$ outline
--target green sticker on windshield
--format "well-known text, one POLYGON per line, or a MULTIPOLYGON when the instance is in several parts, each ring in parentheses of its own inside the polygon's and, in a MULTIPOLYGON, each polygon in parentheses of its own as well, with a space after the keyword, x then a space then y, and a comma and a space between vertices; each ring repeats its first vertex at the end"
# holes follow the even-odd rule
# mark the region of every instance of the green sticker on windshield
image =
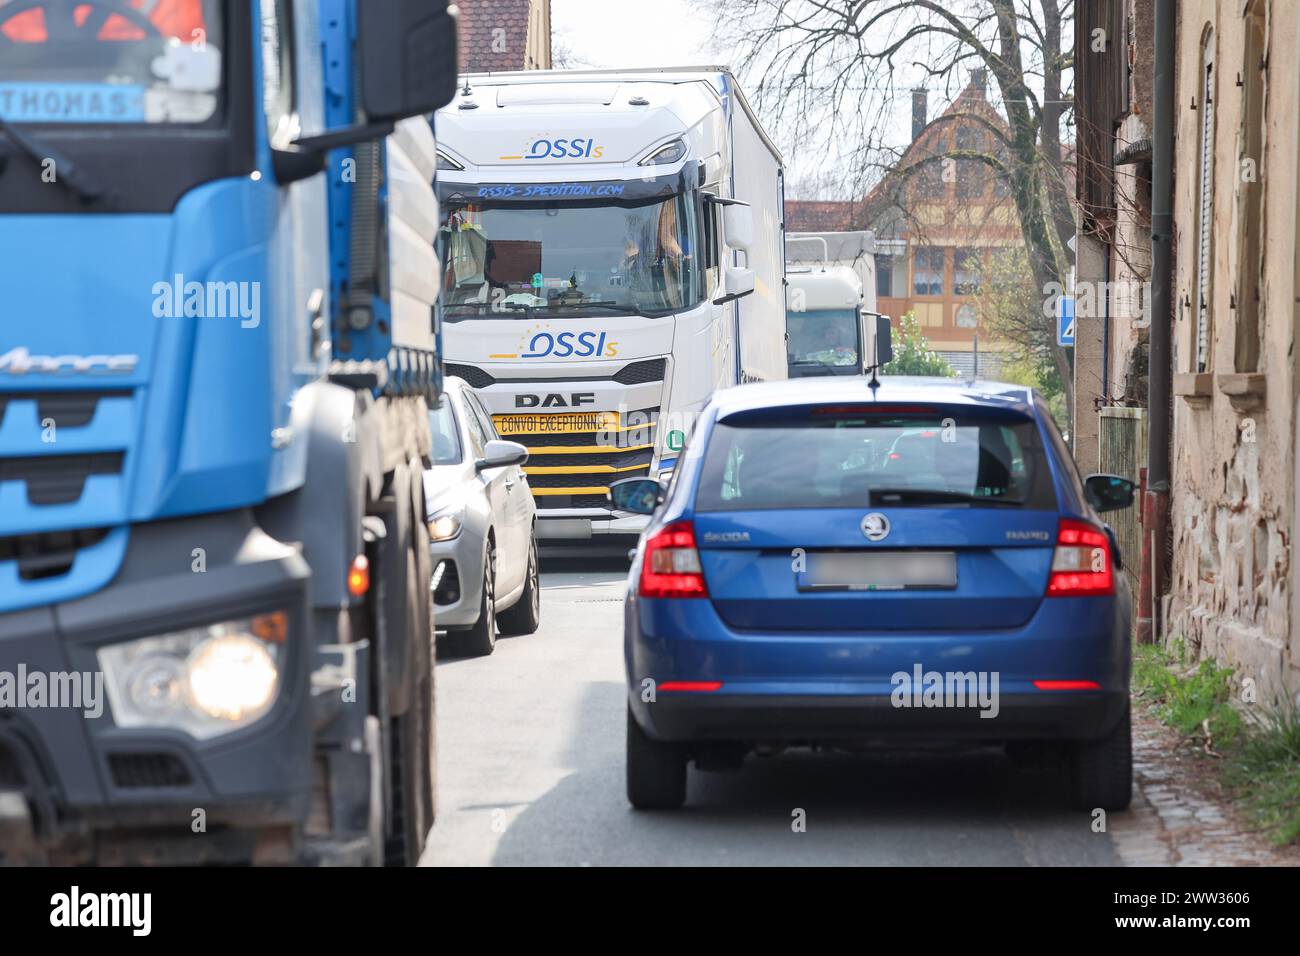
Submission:
POLYGON ((668 433, 667 440, 667 446, 670 451, 680 451, 684 446, 685 435, 683 431, 677 430, 673 430, 668 433))

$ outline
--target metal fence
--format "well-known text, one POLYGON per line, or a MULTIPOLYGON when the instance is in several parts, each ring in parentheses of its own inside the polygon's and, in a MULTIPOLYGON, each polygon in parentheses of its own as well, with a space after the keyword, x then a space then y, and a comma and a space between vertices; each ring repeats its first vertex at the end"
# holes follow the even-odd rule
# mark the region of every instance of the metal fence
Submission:
MULTIPOLYGON (((1104 407, 1099 410, 1099 466, 1101 471, 1121 476, 1138 483, 1141 470, 1147 465, 1147 418, 1145 409, 1125 407, 1104 407)), ((1138 571, 1141 559, 1142 532, 1139 520, 1140 512, 1140 500, 1124 511, 1110 512, 1104 516, 1115 532, 1119 542, 1123 564, 1136 601, 1138 592, 1138 571)))

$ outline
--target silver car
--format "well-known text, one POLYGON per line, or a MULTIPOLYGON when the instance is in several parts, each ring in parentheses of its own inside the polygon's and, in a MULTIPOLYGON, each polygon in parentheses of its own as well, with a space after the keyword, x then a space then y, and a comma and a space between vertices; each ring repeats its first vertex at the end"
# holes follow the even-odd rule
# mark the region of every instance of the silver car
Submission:
POLYGON ((448 631, 438 651, 456 656, 482 656, 493 652, 498 631, 507 636, 533 633, 539 627, 540 597, 535 504, 522 466, 529 454, 523 445, 499 439, 491 419, 472 390, 460 378, 446 378, 442 405, 430 412, 433 467, 424 473, 433 574, 431 582, 436 627, 448 631))

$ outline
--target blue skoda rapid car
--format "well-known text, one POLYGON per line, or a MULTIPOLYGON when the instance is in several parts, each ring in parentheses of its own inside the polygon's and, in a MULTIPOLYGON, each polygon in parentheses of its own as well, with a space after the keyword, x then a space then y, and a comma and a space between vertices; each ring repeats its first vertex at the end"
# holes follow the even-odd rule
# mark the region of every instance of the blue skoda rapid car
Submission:
POLYGON ((793 381, 728 388, 709 401, 667 489, 650 479, 627 479, 609 490, 617 510, 652 515, 635 552, 625 609, 625 655, 628 680, 627 785, 629 800, 637 808, 678 808, 685 800, 688 764, 712 770, 738 766, 748 752, 772 753, 785 747, 1044 742, 1058 744, 1069 762, 1073 800, 1079 808, 1123 809, 1131 798, 1129 696, 1131 599, 1115 538, 1098 514, 1132 504, 1134 484, 1106 474, 1082 479, 1041 397, 1021 386, 887 377, 874 389, 861 378, 793 381))

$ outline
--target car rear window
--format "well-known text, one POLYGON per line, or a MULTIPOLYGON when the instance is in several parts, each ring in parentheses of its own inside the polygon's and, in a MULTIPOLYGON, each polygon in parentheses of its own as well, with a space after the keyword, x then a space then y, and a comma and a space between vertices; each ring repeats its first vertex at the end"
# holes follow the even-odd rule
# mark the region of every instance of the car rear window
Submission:
POLYGON ((700 511, 901 506, 1056 508, 1047 460, 1036 424, 1026 418, 963 412, 879 414, 816 408, 774 419, 757 416, 717 424, 710 434, 695 506, 700 511))

